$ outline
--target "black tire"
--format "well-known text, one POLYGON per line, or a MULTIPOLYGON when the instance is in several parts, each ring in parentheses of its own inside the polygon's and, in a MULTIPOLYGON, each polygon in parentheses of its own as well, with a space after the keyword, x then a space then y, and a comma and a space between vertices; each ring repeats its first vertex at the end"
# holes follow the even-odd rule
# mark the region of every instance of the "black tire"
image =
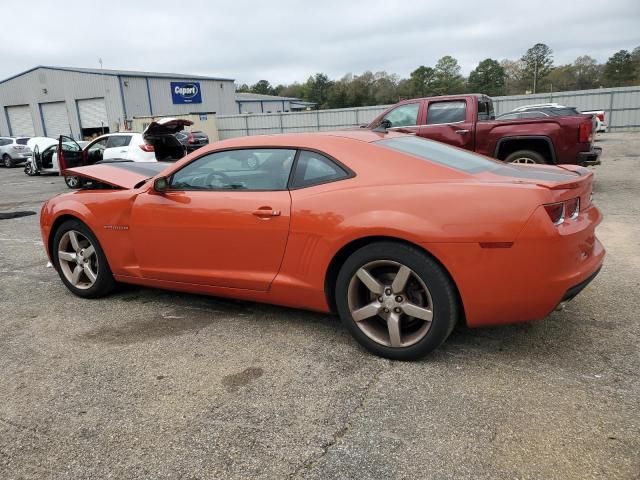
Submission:
POLYGON ((441 345, 448 337, 458 321, 460 308, 455 287, 447 274, 440 265, 424 252, 410 245, 388 241, 369 244, 354 252, 345 262, 341 268, 336 283, 335 297, 338 312, 344 325, 361 345, 378 356, 399 360, 414 360, 423 357, 441 345), (393 347, 377 342, 365 334, 353 319, 349 306, 348 291, 351 280, 359 269, 365 265, 377 261, 392 261, 409 267, 427 287, 433 301, 432 309, 433 315, 431 325, 425 335, 416 343, 409 346, 393 347))
POLYGON ((5 153, 2 158, 3 162, 3 164, 6 168, 10 168, 14 166, 14 165, 13 161, 9 155, 5 153))
POLYGON ((73 189, 81 189, 84 184, 84 183, 81 177, 75 176, 64 176, 64 181, 68 188, 73 189))
POLYGON ((61 224, 54 233, 53 245, 51 254, 53 260, 53 264, 65 286, 74 294, 83 298, 99 298, 107 295, 112 291, 116 284, 104 253, 96 237, 86 225, 80 221, 75 220, 68 220, 61 224), (80 289, 71 284, 64 274, 62 270, 58 256, 58 252, 61 239, 65 233, 72 230, 79 232, 87 238, 95 248, 98 263, 97 276, 95 283, 90 287, 86 289, 80 289))
POLYGON ((29 176, 35 176, 39 174, 40 173, 36 170, 34 165, 32 161, 28 160, 25 165, 24 170, 25 174, 29 176))
POLYGON ((507 163, 526 163, 545 164, 547 163, 544 157, 539 153, 534 151, 528 150, 519 150, 507 156, 504 161, 507 163), (517 162, 521 159, 525 159, 530 161, 523 161, 517 162))

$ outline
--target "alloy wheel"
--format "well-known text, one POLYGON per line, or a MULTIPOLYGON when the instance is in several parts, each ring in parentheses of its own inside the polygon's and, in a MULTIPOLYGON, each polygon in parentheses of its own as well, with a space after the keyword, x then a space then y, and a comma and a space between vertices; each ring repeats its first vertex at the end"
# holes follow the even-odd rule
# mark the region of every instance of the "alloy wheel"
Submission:
POLYGON ((514 159, 509 163, 524 164, 536 164, 536 163, 532 158, 526 157, 522 157, 514 159))
POLYGON ((72 188, 72 189, 77 187, 79 183, 79 177, 75 176, 65 176, 65 183, 66 183, 68 187, 72 188))
POLYGON ((90 288, 94 285, 98 277, 98 258, 96 254, 95 248, 87 237, 79 231, 73 230, 69 230, 63 234, 59 242, 58 249, 58 258, 60 267, 62 272, 69 283, 76 288, 83 290, 90 288))
POLYGON ((432 325, 433 315, 433 303, 431 295, 426 285, 414 271, 401 263, 389 260, 377 260, 364 265, 356 271, 349 282, 347 303, 353 320, 364 334, 377 343, 390 347, 407 347, 421 341, 427 334, 432 325))

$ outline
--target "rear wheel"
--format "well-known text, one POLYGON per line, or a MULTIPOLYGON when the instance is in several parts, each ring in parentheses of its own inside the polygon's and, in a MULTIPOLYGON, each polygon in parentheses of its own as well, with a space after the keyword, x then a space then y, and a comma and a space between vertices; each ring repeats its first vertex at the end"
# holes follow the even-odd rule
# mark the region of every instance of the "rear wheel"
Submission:
POLYGON ((513 153, 509 155, 505 158, 505 162, 509 163, 532 164, 543 164, 547 163, 544 158, 540 153, 534 151, 528 150, 521 150, 513 153))
POLYGON ((113 289, 115 282, 111 272, 105 255, 97 239, 86 225, 78 220, 70 220, 63 223, 55 232, 52 251, 53 262, 65 286, 74 294, 86 298, 98 298, 106 295, 113 289))
POLYGON ((77 189, 82 187, 83 183, 80 177, 76 176, 64 176, 64 180, 69 189, 77 189))
POLYGON ((34 176, 38 174, 38 171, 36 170, 32 160, 28 160, 25 165, 24 170, 25 173, 29 176, 34 176))
POLYGON ((457 298, 453 284, 441 267, 430 257, 415 247, 393 242, 380 242, 365 246, 351 255, 345 262, 339 273, 336 286, 336 305, 342 321, 359 343, 375 354, 392 359, 411 360, 422 357, 442 344, 450 334, 458 318, 457 298))
POLYGON ((3 164, 6 168, 10 168, 13 167, 13 162, 11 158, 8 154, 5 153, 2 158, 3 160, 3 164))

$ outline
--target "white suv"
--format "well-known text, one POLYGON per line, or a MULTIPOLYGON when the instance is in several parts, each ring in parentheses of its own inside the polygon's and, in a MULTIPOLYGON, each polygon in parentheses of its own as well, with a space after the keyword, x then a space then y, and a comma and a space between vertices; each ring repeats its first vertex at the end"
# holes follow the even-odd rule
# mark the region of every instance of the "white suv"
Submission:
POLYGON ((8 168, 12 167, 17 164, 26 162, 31 157, 32 153, 30 148, 26 146, 29 137, 0 137, 0 157, 3 165, 8 168))

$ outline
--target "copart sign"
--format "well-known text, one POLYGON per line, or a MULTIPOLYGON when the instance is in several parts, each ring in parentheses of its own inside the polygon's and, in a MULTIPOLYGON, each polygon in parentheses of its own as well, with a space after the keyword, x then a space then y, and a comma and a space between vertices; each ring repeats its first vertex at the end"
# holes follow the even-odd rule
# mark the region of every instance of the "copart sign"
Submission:
POLYGON ((202 96, 199 82, 170 82, 172 98, 173 104, 181 104, 202 103, 202 96))

